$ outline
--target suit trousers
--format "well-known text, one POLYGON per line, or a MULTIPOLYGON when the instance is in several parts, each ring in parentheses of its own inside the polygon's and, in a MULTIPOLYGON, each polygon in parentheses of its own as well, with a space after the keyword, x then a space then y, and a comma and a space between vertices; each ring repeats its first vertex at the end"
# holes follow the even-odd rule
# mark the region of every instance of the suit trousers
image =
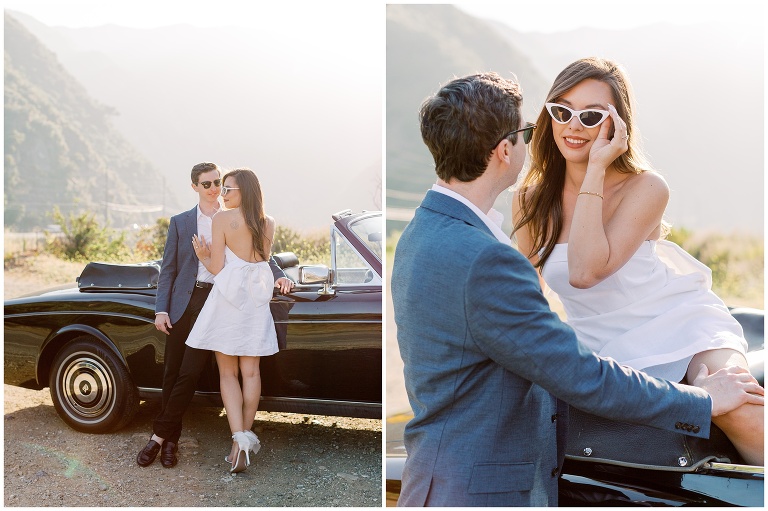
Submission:
POLYGON ((186 346, 185 342, 208 296, 210 289, 195 287, 186 310, 178 321, 172 326, 166 339, 164 355, 164 372, 162 392, 162 410, 153 423, 153 432, 158 436, 172 442, 177 443, 182 429, 182 418, 194 395, 201 373, 209 364, 211 352, 186 346))

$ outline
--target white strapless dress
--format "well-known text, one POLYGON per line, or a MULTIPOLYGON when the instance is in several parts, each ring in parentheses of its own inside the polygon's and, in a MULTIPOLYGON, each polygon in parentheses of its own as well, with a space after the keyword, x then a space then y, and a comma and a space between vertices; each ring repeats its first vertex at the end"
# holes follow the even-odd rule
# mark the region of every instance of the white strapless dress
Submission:
POLYGON ((226 246, 224 268, 214 277, 214 285, 185 343, 194 348, 216 351, 229 355, 244 356, 267 356, 278 352, 277 338, 269 304, 273 293, 274 277, 267 261, 254 263, 241 260, 226 246))
POLYGON ((577 338, 600 356, 611 357, 619 362, 657 377, 677 382, 683 379, 693 354, 713 349, 728 348, 745 353, 747 346, 740 324, 730 315, 726 306, 711 290, 711 270, 671 241, 645 241, 627 263, 611 276, 590 289, 576 289, 569 284, 567 260, 567 244, 557 244, 542 270, 544 281, 556 293, 563 304, 569 325, 575 330, 577 338))

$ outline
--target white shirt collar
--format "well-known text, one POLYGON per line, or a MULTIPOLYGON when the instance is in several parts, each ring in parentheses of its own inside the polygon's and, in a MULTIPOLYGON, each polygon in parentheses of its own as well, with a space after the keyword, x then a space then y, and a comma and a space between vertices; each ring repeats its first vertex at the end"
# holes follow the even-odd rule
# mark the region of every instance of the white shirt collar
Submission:
POLYGON ((479 217, 492 233, 499 241, 512 247, 511 239, 505 234, 501 228, 504 218, 502 213, 492 208, 487 214, 483 213, 476 205, 463 196, 449 189, 438 184, 434 184, 431 190, 444 194, 457 200, 469 208, 479 217))
MULTIPOLYGON (((199 219, 201 215, 206 216, 202 211, 202 210, 199 203, 198 202, 197 209, 197 213, 196 217, 199 219)), ((216 214, 221 211, 221 205, 214 213, 210 218, 216 214)))

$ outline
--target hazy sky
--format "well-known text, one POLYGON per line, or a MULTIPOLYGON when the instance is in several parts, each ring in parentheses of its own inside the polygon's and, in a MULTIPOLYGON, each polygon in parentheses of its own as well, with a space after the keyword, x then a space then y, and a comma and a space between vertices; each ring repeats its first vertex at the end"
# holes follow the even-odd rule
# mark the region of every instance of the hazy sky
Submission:
POLYGON ((344 52, 346 61, 355 61, 355 72, 364 76, 383 78, 382 65, 384 61, 385 15, 385 4, 358 2, 328 2, 270 3, 267 9, 269 16, 264 16, 264 2, 236 0, 140 0, 3 0, 3 8, 22 12, 49 26, 61 26, 73 28, 89 27, 111 24, 133 28, 154 28, 178 24, 188 24, 199 27, 222 27, 233 26, 257 29, 263 34, 273 32, 277 34, 299 30, 305 37, 291 39, 281 38, 280 51, 286 54, 303 51, 313 40, 321 41, 328 54, 328 63, 340 62, 333 53, 344 52))
POLYGON ((383 4, 379 5, 362 2, 349 3, 331 2, 270 3, 269 10, 273 15, 268 20, 256 13, 265 11, 264 2, 240 0, 156 0, 3 0, 3 8, 22 11, 51 26, 88 27, 112 23, 134 28, 153 28, 182 23, 205 27, 232 25, 265 28, 288 24, 294 27, 299 26, 310 33, 317 32, 333 35, 333 24, 347 22, 350 18, 355 19, 361 10, 373 11, 380 10, 383 18, 384 14, 383 4), (347 12, 349 16, 328 16, 335 13, 347 12), (321 16, 324 23, 317 23, 321 16))
MULTIPOLYGON (((263 3, 243 0, 184 0, 134 0, 130 1, 78 0, 3 0, 3 7, 22 11, 51 26, 85 27, 111 23, 137 28, 154 28, 173 24, 186 23, 201 27, 230 25, 264 27, 281 24, 280 19, 294 26, 298 25, 310 32, 321 31, 327 35, 333 34, 334 19, 340 23, 356 17, 356 10, 380 11, 383 24, 385 13, 385 1, 349 2, 327 1, 323 2, 271 3, 270 10, 276 15, 266 21, 255 13, 264 8, 263 3), (328 12, 338 12, 339 16, 328 16, 328 12), (320 16, 324 23, 316 22, 320 16)), ((521 31, 551 32, 591 26, 623 28, 630 28, 661 21, 679 24, 686 24, 727 19, 747 23, 764 24, 764 0, 584 0, 577 2, 570 0, 515 0, 504 2, 456 3, 458 7, 471 14, 486 18, 496 18, 521 31)), ((444 3, 427 1, 417 3, 444 3)))
MULTIPOLYGON (((103 52, 94 50, 97 63, 128 67, 145 49, 140 42, 125 49, 120 43, 142 32, 180 24, 197 26, 208 51, 197 62, 228 67, 222 76, 233 77, 239 68, 241 80, 228 96, 219 100, 223 79, 210 89, 182 88, 165 102, 157 92, 167 84, 153 88, 146 79, 127 99, 122 83, 115 83, 78 59, 77 47, 64 59, 93 98, 122 112, 113 123, 139 151, 168 176, 168 185, 183 204, 194 198, 189 189, 189 162, 214 161, 226 168, 245 165, 262 172, 264 187, 274 191, 287 184, 281 180, 289 172, 295 172, 295 185, 282 195, 272 192, 266 200, 270 212, 280 223, 300 230, 327 229, 331 213, 345 209, 376 209, 384 202, 381 187, 384 64, 385 60, 385 4, 357 2, 280 3, 244 0, 29 0, 2 0, 5 10, 19 11, 48 26, 78 29, 112 24, 131 29, 128 33, 117 31, 103 52), (186 125, 163 140, 132 129, 136 127, 137 109, 130 110, 132 101, 140 102, 141 94, 147 95, 142 103, 156 105, 162 119, 174 116, 186 125), (216 130, 215 136, 204 136, 189 121, 199 109, 226 122, 230 131, 216 130), (246 90, 248 84, 259 83, 263 69, 273 74, 259 86, 258 94, 246 90), (199 144, 186 148, 181 133, 198 138, 199 144), (226 45, 239 42, 240 47, 227 49, 226 45), (205 41, 206 34, 220 39, 205 41), (210 52, 222 52, 221 57, 213 57, 210 52), (255 63, 253 55, 264 57, 255 63)), ((179 74, 192 73, 196 65, 178 44, 182 40, 169 38, 156 49, 160 60, 179 51, 179 74)), ((77 44, 89 45, 88 30, 81 34, 77 44)), ((189 30, 167 30, 165 34, 188 34, 189 30)), ((92 32, 90 38, 104 37, 106 31, 92 32)), ((156 32, 146 40, 158 41, 156 32)), ((63 40, 71 34, 62 29, 63 40)))
POLYGON ((492 2, 456 3, 457 7, 477 17, 498 20, 517 30, 525 32, 555 32, 587 27, 626 29, 661 22, 677 24, 689 24, 718 21, 764 25, 764 0, 628 0, 624 1, 610 0, 587 0, 576 2, 572 0, 517 0, 513 2, 492 2))
POLYGON ((17 10, 33 17, 46 25, 76 28, 113 24, 126 27, 148 29, 180 24, 187 24, 199 27, 244 27, 259 30, 262 35, 270 33, 280 34, 299 30, 305 37, 288 39, 282 37, 280 51, 287 53, 306 50, 306 45, 317 39, 328 49, 328 62, 334 62, 333 52, 356 53, 356 72, 368 76, 383 76, 380 63, 384 61, 385 13, 384 4, 360 2, 313 2, 285 3, 271 2, 265 7, 265 2, 239 0, 119 0, 3 0, 4 9, 17 10))

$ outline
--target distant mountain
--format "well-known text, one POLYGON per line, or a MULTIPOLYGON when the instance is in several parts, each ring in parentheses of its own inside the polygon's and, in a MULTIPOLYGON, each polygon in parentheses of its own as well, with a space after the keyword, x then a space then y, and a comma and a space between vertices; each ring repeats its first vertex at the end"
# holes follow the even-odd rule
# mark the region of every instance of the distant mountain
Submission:
MULTIPOLYGON (((387 163, 386 176, 388 220, 397 220, 400 207, 406 211, 417 206, 426 191, 435 181, 434 163, 420 136, 417 113, 422 102, 442 85, 453 78, 477 72, 494 71, 507 78, 517 77, 523 88, 524 98, 524 115, 531 120, 536 116, 547 90, 548 85, 528 58, 484 22, 464 13, 451 5, 387 5, 387 163)), ((509 209, 503 203, 501 209, 509 209)))
MULTIPOLYGON (((56 205, 64 212, 93 211, 100 222, 120 227, 134 223, 148 223, 161 214, 164 194, 155 169, 111 125, 114 109, 93 100, 84 89, 61 65, 54 54, 45 47, 16 20, 6 13, 4 23, 5 72, 4 77, 4 154, 4 194, 5 226, 20 230, 46 226, 52 222, 50 214, 56 205)), ((176 201, 167 195, 166 206, 176 207, 176 201)))
MULTIPOLYGON (((202 28, 182 24, 153 29, 134 29, 112 25, 84 28, 49 27, 26 15, 15 13, 28 29, 50 46, 66 69, 80 81, 95 99, 116 108, 115 127, 157 167, 185 209, 197 198, 189 188, 189 170, 199 161, 213 161, 226 168, 246 166, 257 172, 263 186, 267 211, 280 223, 302 230, 327 229, 332 213, 349 208, 357 211, 381 208, 382 136, 382 102, 383 66, 375 55, 360 61, 358 49, 372 46, 356 24, 338 22, 336 8, 330 5, 325 11, 329 19, 316 21, 328 31, 309 34, 276 23, 259 30, 240 27, 202 28)), ((344 10, 354 19, 356 8, 350 5, 344 10)))
MULTIPOLYGON (((388 5, 387 12, 387 196, 388 218, 406 220, 434 179, 433 164, 418 131, 417 111, 424 98, 453 76, 481 70, 494 70, 505 76, 514 71, 524 88, 526 118, 535 118, 552 81, 565 66, 581 57, 598 56, 615 60, 626 67, 637 99, 636 114, 645 149, 654 167, 666 177, 672 191, 666 217, 674 225, 699 231, 744 232, 762 236, 764 225, 764 55, 763 34, 758 26, 725 24, 678 26, 661 24, 620 31, 585 29, 549 34, 519 32, 497 21, 477 19, 454 7, 442 5, 388 5)), ((509 233, 509 194, 502 194, 496 206, 508 217, 505 229, 509 233)), ((390 222, 390 228, 402 228, 403 222, 390 222)))

